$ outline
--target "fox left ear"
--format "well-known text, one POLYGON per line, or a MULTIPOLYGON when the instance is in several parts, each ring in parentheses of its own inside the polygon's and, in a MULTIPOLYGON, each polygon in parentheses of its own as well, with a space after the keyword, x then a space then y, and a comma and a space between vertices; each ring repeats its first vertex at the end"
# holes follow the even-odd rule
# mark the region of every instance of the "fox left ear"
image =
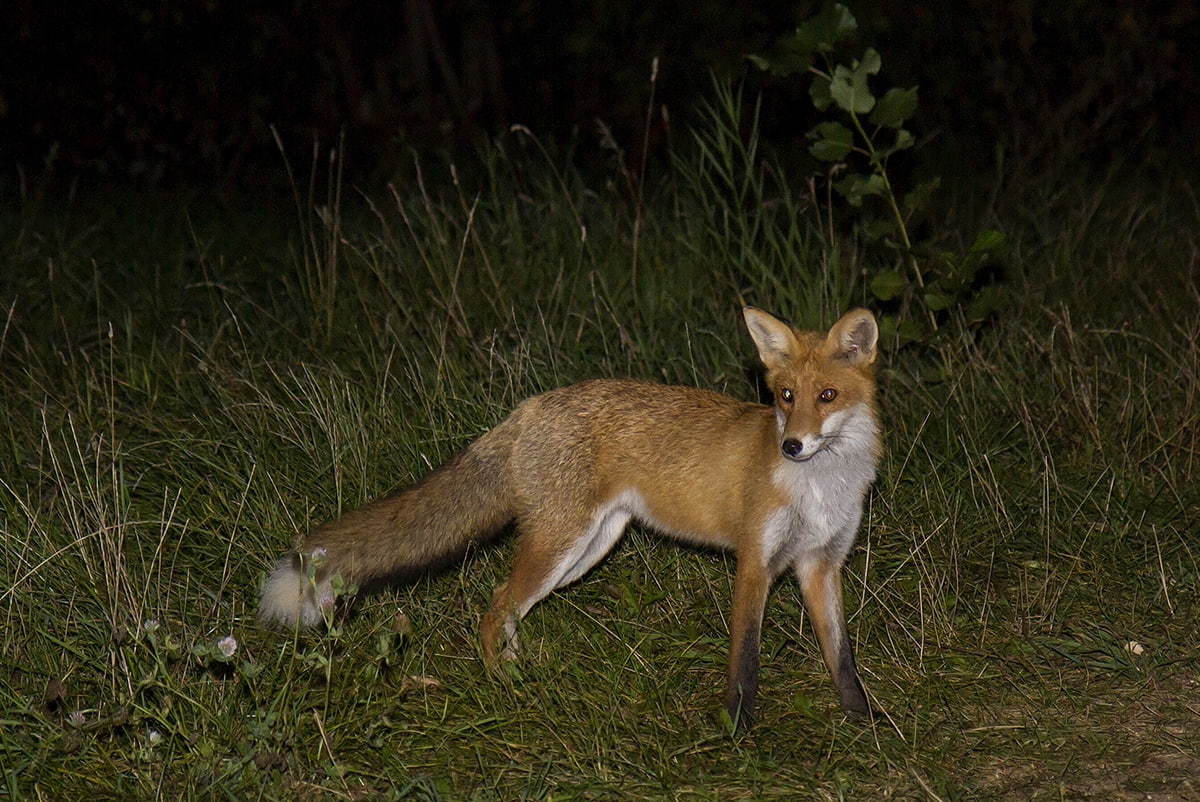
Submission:
POLYGON ((832 326, 827 335, 827 341, 835 356, 845 360, 853 365, 868 365, 874 363, 877 353, 878 327, 872 312, 858 307, 846 313, 832 326))

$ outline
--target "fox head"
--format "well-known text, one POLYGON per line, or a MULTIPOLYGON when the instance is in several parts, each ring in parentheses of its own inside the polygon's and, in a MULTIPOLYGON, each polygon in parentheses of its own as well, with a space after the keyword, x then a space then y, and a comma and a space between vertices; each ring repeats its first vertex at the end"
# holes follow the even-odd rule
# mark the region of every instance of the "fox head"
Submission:
POLYGON ((861 308, 848 311, 825 334, 798 330, 754 306, 743 309, 746 324, 767 372, 766 379, 774 396, 781 454, 788 460, 804 462, 825 451, 838 452, 840 447, 874 444, 875 430, 873 368, 877 352, 878 328, 872 313, 861 308))

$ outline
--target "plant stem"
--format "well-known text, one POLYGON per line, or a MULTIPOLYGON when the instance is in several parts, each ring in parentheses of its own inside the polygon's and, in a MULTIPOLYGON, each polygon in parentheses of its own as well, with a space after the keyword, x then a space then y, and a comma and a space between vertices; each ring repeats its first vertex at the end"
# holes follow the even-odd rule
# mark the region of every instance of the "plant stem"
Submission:
MULTIPOLYGON (((925 290, 923 277, 912 250, 911 242, 903 216, 899 208, 888 176, 882 161, 878 156, 871 137, 866 132, 857 114, 851 109, 849 115, 856 129, 866 145, 874 172, 882 179, 884 186, 884 195, 892 212, 903 245, 905 258, 919 289, 925 290)), ((933 311, 926 307, 926 312, 933 330, 937 332, 938 326, 933 311)))

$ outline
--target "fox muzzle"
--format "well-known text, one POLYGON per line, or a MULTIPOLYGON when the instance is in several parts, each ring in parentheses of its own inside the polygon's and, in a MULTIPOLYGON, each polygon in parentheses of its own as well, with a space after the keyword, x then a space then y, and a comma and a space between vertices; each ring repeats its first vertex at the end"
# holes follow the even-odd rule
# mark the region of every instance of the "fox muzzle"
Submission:
POLYGON ((785 458, 797 462, 802 462, 806 461, 816 454, 819 449, 819 437, 811 436, 805 439, 794 437, 786 437, 781 444, 781 452, 785 458))

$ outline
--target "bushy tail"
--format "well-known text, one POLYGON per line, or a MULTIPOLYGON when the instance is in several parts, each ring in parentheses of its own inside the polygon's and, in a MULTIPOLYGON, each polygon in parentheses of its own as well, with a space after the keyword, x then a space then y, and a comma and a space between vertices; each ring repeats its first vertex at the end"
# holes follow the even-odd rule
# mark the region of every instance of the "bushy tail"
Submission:
POLYGON ((515 414, 415 485, 378 500, 315 529, 306 536, 300 550, 282 559, 265 583, 259 607, 259 620, 294 627, 311 627, 323 621, 323 611, 334 603, 333 579, 339 575, 346 585, 360 585, 399 574, 415 572, 461 556, 470 544, 494 534, 514 517, 513 497, 508 474, 508 462, 516 427, 515 414))

